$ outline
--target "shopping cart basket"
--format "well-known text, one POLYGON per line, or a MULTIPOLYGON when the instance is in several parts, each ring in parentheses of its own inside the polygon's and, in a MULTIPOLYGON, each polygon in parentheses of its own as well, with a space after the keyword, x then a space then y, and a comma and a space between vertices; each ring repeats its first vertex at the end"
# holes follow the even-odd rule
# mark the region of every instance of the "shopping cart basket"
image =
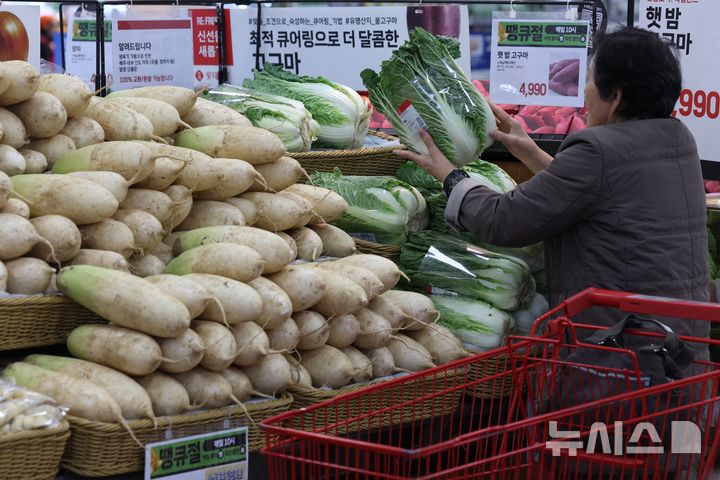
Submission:
MULTIPOLYGON (((536 337, 510 337, 506 346, 430 370, 399 378, 302 409, 285 413, 262 422, 267 441, 265 450, 271 479, 518 479, 652 478, 665 479, 709 479, 718 450, 720 438, 713 424, 714 412, 720 409, 720 365, 705 361, 695 361, 697 374, 671 383, 644 388, 633 351, 614 347, 592 346, 611 355, 627 355, 636 368, 616 369, 569 363, 562 352, 591 347, 574 339, 578 330, 597 327, 572 323, 571 318, 595 305, 638 314, 670 316, 720 322, 720 306, 591 289, 573 297, 537 321, 536 326, 547 323, 546 334, 536 337), (599 382, 626 382, 625 392, 611 397, 588 400, 560 410, 548 411, 546 400, 556 394, 558 374, 568 368, 593 370, 593 377, 571 377, 599 382), (514 392, 507 398, 491 398, 473 393, 511 382, 514 392), (489 360, 509 362, 497 374, 481 377, 471 374, 489 360), (664 443, 668 439, 678 444, 674 450, 664 443), (676 402, 662 402, 672 394, 676 402)), ((631 333, 649 341, 660 334, 636 330, 631 333)), ((686 342, 701 344, 712 340, 681 337, 686 342)), ((564 395, 573 396, 573 389, 564 389, 564 395)), ((587 391, 586 385, 577 385, 577 391, 587 391)))

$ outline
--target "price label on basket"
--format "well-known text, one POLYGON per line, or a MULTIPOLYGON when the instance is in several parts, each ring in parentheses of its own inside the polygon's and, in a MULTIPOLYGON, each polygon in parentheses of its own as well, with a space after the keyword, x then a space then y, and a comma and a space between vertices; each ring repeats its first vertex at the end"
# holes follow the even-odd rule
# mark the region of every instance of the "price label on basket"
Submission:
POLYGON ((493 23, 491 63, 491 97, 495 102, 506 104, 582 107, 584 103, 584 87, 586 79, 589 21, 494 18, 493 23))
POLYGON ((244 480, 248 478, 248 435, 247 427, 234 429, 159 442, 146 445, 144 480, 161 478, 168 480, 244 480))
POLYGON ((700 159, 720 162, 720 138, 717 133, 720 122, 720 95, 717 80, 720 69, 720 55, 716 47, 720 41, 720 32, 716 25, 716 20, 720 14, 720 3, 716 0, 698 0, 682 2, 667 0, 641 0, 638 26, 654 32, 676 45, 681 60, 683 87, 674 115, 685 123, 694 135, 698 146, 700 159))

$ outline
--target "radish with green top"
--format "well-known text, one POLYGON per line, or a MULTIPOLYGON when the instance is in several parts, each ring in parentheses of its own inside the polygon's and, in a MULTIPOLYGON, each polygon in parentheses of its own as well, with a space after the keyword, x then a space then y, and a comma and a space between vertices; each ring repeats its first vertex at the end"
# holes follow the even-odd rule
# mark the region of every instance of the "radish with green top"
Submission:
POLYGON ((180 336, 190 325, 189 312, 179 300, 163 292, 160 288, 145 280, 123 272, 85 265, 63 268, 58 275, 57 284, 63 294, 104 318, 118 325, 144 332, 159 337, 170 338, 180 336))
POLYGON ((151 373, 157 369, 162 360, 160 347, 152 337, 143 333, 112 325, 84 325, 74 329, 69 335, 67 341, 67 348, 74 357, 100 364, 113 368, 129 375, 141 376, 151 373))
POLYGON ((145 144, 139 142, 117 141, 110 141, 81 148, 59 159, 53 166, 53 173, 66 173, 82 171, 112 171, 121 175, 132 184, 139 182, 147 178, 153 172, 155 156, 145 144))
POLYGON ((244 160, 254 165, 274 162, 285 154, 286 150, 281 140, 274 134, 266 130, 250 126, 228 125, 213 125, 186 130, 176 134, 175 145, 194 149, 216 158, 234 158, 244 160))
POLYGON ((92 382, 104 389, 113 397, 120 407, 123 417, 128 420, 144 418, 155 419, 150 398, 144 389, 134 380, 122 373, 110 368, 89 361, 59 356, 34 354, 24 358, 27 363, 75 378, 92 382))
POLYGON ((104 188, 113 194, 117 200, 119 204, 123 202, 127 195, 129 187, 129 182, 127 182, 123 176, 117 173, 109 171, 79 171, 68 173, 66 176, 82 178, 95 183, 104 188))

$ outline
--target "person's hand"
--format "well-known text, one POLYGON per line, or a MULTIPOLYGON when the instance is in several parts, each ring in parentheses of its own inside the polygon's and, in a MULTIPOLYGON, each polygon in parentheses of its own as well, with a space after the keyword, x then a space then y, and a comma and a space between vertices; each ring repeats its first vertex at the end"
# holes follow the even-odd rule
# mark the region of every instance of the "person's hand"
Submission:
POLYGON ((430 174, 442 182, 444 181, 448 174, 456 168, 440 150, 434 142, 431 136, 424 130, 420 130, 420 137, 427 147, 429 153, 424 155, 413 152, 409 150, 395 150, 393 153, 400 157, 413 161, 430 174))

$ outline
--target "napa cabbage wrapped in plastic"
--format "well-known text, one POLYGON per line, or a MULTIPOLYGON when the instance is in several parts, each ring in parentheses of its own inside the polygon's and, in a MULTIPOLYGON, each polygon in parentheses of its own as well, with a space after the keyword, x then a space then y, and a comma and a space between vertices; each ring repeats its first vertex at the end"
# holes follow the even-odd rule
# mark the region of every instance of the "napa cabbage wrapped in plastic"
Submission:
POLYGON ((315 185, 335 191, 343 197, 349 206, 342 217, 331 223, 351 234, 384 244, 399 244, 405 241, 409 232, 419 232, 428 225, 428 215, 425 200, 416 188, 392 177, 344 176, 336 169, 334 173, 316 172, 311 175, 311 182, 315 185))
POLYGON ((513 326, 513 317, 508 313, 479 300, 463 296, 431 295, 431 298, 440 314, 438 322, 450 330, 464 344, 472 350, 478 350, 483 351, 498 347, 503 344, 506 336, 513 326))
POLYGON ((438 147, 455 166, 463 166, 479 158, 480 154, 493 142, 488 133, 496 128, 495 118, 489 105, 454 60, 460 56, 459 43, 454 39, 436 36, 418 27, 411 32, 409 41, 393 52, 392 57, 382 63, 380 73, 367 68, 361 72, 361 78, 368 91, 371 103, 392 125, 403 142, 414 151, 425 154, 428 150, 415 131, 410 129, 401 116, 401 110, 408 124, 412 124, 410 118, 417 115, 438 147))
POLYGON ((299 76, 271 64, 266 64, 263 71, 254 71, 254 79, 244 79, 244 87, 293 99, 302 103, 319 125, 317 136, 318 146, 333 148, 357 148, 363 145, 367 135, 371 112, 370 107, 355 90, 343 85, 332 82, 322 77, 299 76))

